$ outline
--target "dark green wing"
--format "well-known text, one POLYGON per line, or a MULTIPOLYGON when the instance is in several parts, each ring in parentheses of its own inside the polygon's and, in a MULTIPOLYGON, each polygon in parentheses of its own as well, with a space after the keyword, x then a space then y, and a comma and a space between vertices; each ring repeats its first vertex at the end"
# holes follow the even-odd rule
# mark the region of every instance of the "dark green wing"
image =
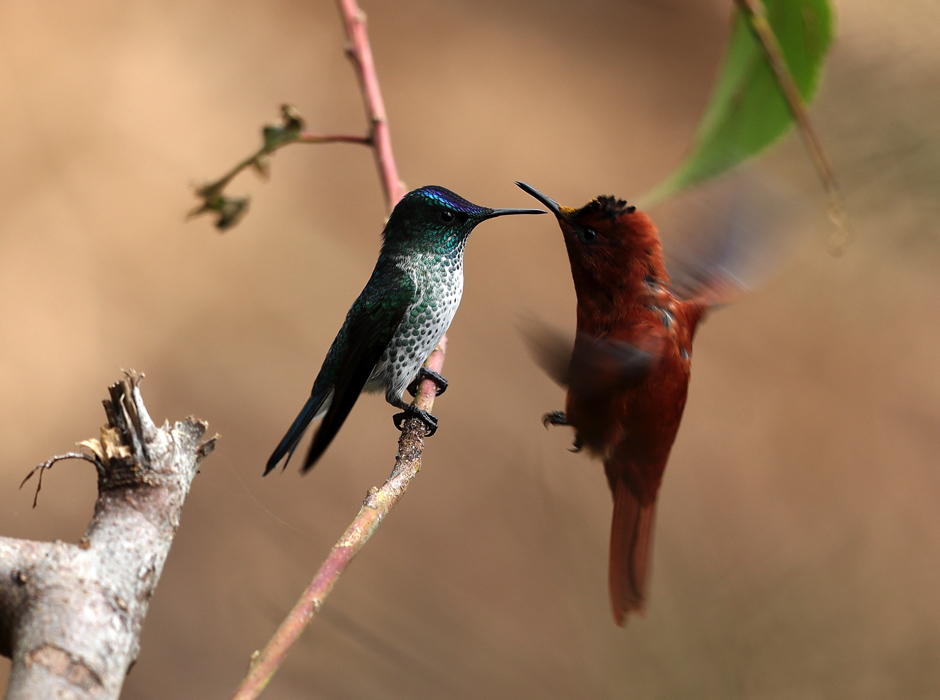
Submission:
POLYGON ((345 328, 345 350, 338 368, 331 402, 315 435, 302 469, 306 471, 312 467, 333 440, 356 402, 372 372, 391 340, 414 297, 414 286, 410 278, 397 266, 391 264, 384 270, 378 264, 372 278, 351 309, 345 328))

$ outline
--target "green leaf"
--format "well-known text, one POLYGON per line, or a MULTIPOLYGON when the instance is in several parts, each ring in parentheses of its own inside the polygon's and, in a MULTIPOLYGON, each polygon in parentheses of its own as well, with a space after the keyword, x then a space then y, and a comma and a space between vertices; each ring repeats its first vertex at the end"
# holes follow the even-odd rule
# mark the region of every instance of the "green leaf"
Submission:
MULTIPOLYGON (((748 20, 740 10, 736 10, 729 49, 710 104, 700 124, 693 150, 672 174, 643 199, 646 206, 660 202, 683 188, 716 176, 766 148, 787 131, 794 118, 765 54, 748 20)), ((805 103, 810 102, 817 90, 824 56, 831 42, 833 30, 832 11, 828 0, 763 0, 768 20, 778 41, 789 70, 805 103)))

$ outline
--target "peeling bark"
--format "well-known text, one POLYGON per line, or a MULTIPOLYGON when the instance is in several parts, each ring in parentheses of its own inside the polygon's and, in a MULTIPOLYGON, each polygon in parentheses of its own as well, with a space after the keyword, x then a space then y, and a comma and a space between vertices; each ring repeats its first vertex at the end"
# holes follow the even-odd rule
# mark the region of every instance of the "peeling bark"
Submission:
MULTIPOLYGON (((92 452, 98 472, 99 493, 91 523, 78 544, 0 538, 0 653, 12 659, 12 671, 6 697, 12 700, 31 698, 118 698, 124 678, 139 654, 139 637, 149 605, 180 520, 182 506, 201 461, 213 450, 216 436, 202 442, 207 425, 190 417, 171 428, 166 423, 158 429, 149 417, 138 390, 140 376, 131 373, 109 389, 111 399, 104 401, 109 423, 101 428, 101 438, 80 443, 92 452)), ((54 459, 39 468, 40 474, 54 459)))

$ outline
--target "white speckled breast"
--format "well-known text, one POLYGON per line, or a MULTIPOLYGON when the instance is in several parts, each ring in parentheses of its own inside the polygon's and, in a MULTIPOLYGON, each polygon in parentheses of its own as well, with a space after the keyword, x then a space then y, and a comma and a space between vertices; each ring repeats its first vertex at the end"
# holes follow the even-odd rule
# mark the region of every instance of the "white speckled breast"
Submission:
POLYGON ((401 259, 398 263, 414 282, 416 290, 416 299, 406 312, 387 349, 378 363, 365 388, 366 392, 385 390, 388 399, 399 398, 450 326, 460 302, 463 288, 463 245, 450 255, 420 254, 401 259))

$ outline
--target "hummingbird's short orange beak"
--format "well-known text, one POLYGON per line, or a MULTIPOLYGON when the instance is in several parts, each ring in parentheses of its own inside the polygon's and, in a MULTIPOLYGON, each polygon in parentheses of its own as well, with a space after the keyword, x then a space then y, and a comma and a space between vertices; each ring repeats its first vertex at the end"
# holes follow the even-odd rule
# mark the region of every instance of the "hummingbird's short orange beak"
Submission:
POLYGON ((560 220, 567 221, 570 215, 574 210, 568 207, 561 206, 554 200, 545 195, 526 183, 517 180, 516 184, 523 190, 535 198, 543 204, 560 220))

